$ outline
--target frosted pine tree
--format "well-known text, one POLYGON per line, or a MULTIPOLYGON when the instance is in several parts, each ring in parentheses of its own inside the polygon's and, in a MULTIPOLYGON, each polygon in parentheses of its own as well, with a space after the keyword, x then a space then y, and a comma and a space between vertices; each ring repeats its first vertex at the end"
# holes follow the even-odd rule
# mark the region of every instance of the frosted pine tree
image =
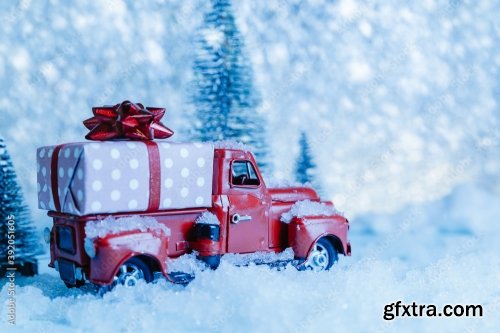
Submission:
POLYGON ((192 135, 194 139, 203 141, 226 140, 234 140, 242 142, 252 147, 260 167, 265 169, 267 165, 266 159, 267 153, 265 141, 265 124, 263 119, 256 111, 259 101, 259 97, 255 90, 253 83, 253 73, 248 59, 244 51, 244 44, 236 25, 229 0, 211 0, 211 9, 205 16, 203 25, 198 36, 196 53, 193 67, 194 75, 194 91, 193 100, 196 110, 196 121, 192 135))
POLYGON ((302 132, 299 141, 299 154, 296 162, 295 171, 295 177, 298 182, 303 183, 309 183, 318 191, 322 190, 318 183, 316 165, 314 162, 307 136, 304 132, 302 132))
POLYGON ((13 225, 15 229, 15 258, 14 263, 21 273, 27 275, 32 275, 37 272, 35 256, 41 253, 39 238, 30 215, 28 207, 24 201, 20 185, 18 183, 15 171, 9 154, 8 154, 4 140, 0 137, 0 259, 0 276, 5 273, 5 269, 10 265, 8 258, 8 248, 9 242, 13 237, 9 232, 9 220, 14 221, 13 225))

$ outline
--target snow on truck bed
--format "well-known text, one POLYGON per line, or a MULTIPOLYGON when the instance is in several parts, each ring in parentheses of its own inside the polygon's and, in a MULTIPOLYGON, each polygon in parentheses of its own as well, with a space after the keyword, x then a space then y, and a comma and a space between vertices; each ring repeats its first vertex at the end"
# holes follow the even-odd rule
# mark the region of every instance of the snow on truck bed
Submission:
POLYGON ((203 212, 195 221, 195 223, 202 224, 220 225, 220 222, 216 215, 213 214, 213 213, 206 211, 208 212, 203 212))
POLYGON ((170 229, 164 225, 157 222, 157 220, 151 217, 131 216, 116 219, 110 216, 102 220, 92 221, 87 222, 85 228, 86 238, 92 239, 97 237, 102 238, 106 236, 121 233, 121 232, 137 230, 144 232, 149 231, 158 231, 163 232, 165 236, 170 236, 170 229))

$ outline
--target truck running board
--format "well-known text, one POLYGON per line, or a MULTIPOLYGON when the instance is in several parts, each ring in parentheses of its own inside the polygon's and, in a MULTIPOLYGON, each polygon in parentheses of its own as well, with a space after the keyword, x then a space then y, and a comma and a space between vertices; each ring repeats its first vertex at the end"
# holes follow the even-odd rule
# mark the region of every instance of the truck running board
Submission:
POLYGON ((168 274, 169 279, 174 283, 177 284, 186 285, 190 283, 195 277, 193 274, 191 274, 183 272, 172 272, 168 274))

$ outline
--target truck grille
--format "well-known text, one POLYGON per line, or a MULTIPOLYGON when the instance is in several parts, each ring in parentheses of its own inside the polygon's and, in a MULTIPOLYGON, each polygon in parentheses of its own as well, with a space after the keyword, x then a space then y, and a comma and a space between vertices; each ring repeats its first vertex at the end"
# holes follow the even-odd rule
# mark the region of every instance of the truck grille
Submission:
POLYGON ((68 226, 58 226, 56 230, 57 234, 56 235, 57 246, 59 249, 72 254, 75 254, 76 252, 74 236, 74 229, 68 226))

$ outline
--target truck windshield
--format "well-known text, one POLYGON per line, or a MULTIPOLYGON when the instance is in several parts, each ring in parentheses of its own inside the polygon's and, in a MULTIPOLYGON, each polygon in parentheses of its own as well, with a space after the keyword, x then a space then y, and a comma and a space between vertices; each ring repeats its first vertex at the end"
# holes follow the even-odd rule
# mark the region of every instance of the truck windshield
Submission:
POLYGON ((232 185, 255 186, 260 184, 260 183, 255 170, 251 162, 247 161, 234 161, 232 164, 232 185))

